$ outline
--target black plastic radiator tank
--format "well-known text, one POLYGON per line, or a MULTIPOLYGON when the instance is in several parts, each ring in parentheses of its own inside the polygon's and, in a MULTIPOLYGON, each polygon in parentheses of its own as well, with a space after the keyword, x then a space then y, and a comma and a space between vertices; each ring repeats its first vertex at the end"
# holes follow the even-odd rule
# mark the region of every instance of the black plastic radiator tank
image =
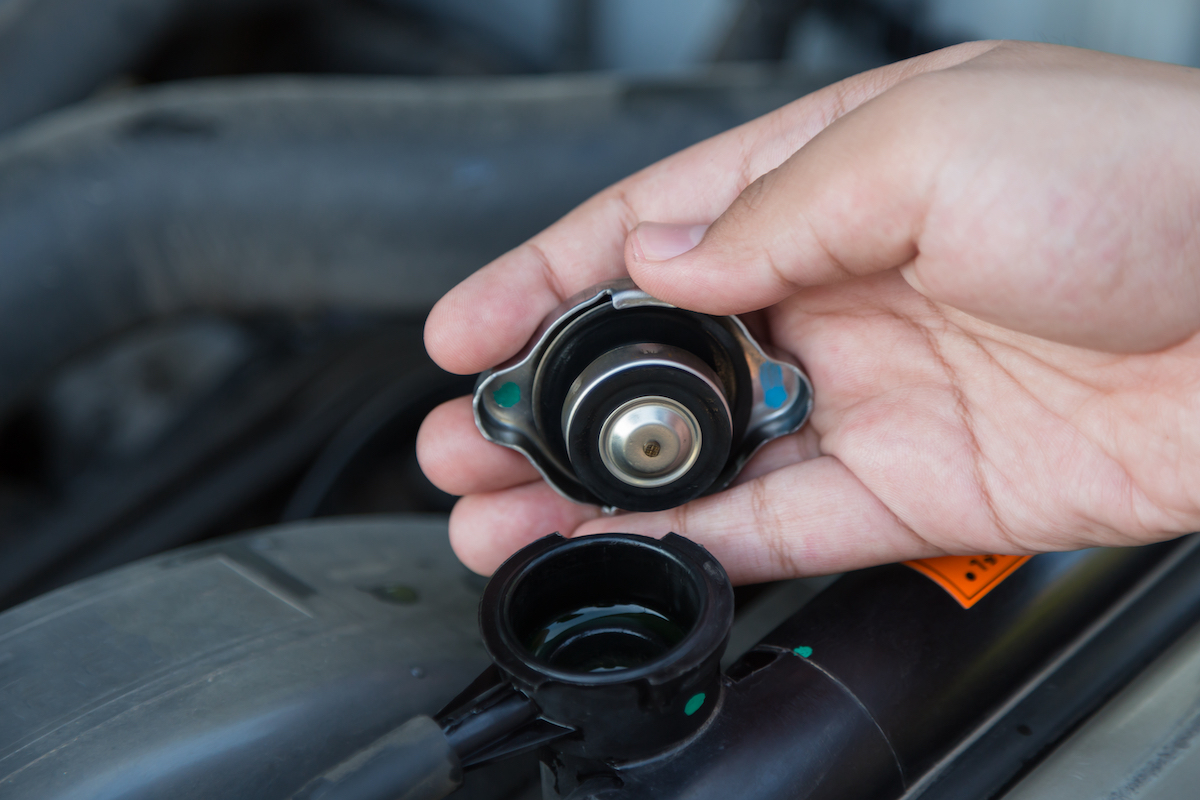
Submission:
MULTIPOLYGON (((1180 580, 1200 567, 1194 539, 1135 549, 1100 549, 1023 558, 992 556, 876 568, 843 576, 720 674, 717 669, 732 619, 732 591, 718 563, 698 545, 672 534, 657 540, 626 533, 574 539, 549 536, 520 551, 493 576, 479 609, 484 642, 495 664, 436 716, 448 746, 468 770, 521 752, 540 752, 546 800, 627 800, 656 798, 780 800, 838 798, 992 797, 1043 748, 1104 698, 1194 617, 1200 599, 1195 580, 1180 580), (957 596, 957 583, 985 582, 987 570, 1004 575, 984 592, 957 596), (965 776, 955 767, 973 761, 978 766, 965 776), (966 570, 951 576, 946 563, 966 570)), ((368 797, 331 791, 328 800, 368 797)))
POLYGON ((452 791, 464 800, 556 798, 992 798, 1162 650, 1200 613, 1200 551, 1194 538, 1146 548, 1034 556, 968 609, 925 574, 900 564, 844 575, 721 672, 729 605, 721 566, 697 545, 672 535, 656 540, 619 534, 570 540, 549 536, 517 556, 484 593, 447 547, 445 519, 397 517, 273 528, 156 558, 59 590, 0 615, 0 796, 18 798, 252 798, 258 800, 438 797, 452 791), (474 618, 481 608, 492 633, 481 638, 474 618), (541 759, 542 788, 529 786, 541 759))
POLYGON ((565 798, 733 798, 898 798, 915 787, 987 721, 1036 682, 1040 674, 1138 586, 1141 579, 1170 556, 1173 545, 1133 550, 1099 550, 1037 556, 1018 568, 982 600, 967 609, 931 578, 903 564, 846 575, 760 642, 732 666, 722 680, 718 707, 705 727, 673 749, 626 761, 598 759, 586 764, 562 755, 566 747, 552 743, 543 757, 554 779, 547 796, 565 798))

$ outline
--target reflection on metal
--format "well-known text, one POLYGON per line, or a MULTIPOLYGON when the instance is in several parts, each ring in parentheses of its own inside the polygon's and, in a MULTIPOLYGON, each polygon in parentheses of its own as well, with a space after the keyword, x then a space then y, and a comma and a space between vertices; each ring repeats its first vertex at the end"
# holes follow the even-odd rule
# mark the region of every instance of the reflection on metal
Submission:
POLYGON ((629 485, 652 487, 671 483, 689 470, 698 457, 703 441, 696 419, 686 407, 666 397, 653 396, 631 400, 620 407, 606 420, 600 435, 601 455, 604 464, 612 474, 629 485))

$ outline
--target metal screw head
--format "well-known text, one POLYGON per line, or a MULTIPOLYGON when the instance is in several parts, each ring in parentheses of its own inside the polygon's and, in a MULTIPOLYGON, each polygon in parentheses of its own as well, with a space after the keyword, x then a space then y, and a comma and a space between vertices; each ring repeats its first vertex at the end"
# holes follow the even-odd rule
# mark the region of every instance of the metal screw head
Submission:
POLYGON ((661 396, 649 396, 630 400, 613 411, 600 430, 599 450, 602 462, 613 475, 626 484, 647 488, 666 485, 682 477, 695 463, 701 450, 702 440, 699 424, 691 411, 677 401, 661 396))

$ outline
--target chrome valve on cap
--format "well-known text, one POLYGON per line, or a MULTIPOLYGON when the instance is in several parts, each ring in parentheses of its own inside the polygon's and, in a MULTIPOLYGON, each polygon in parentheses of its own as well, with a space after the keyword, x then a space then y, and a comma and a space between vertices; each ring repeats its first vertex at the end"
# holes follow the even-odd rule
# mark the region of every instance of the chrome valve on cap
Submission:
POLYGON ((598 286, 569 300, 547 318, 524 351, 506 365, 481 375, 474 396, 475 420, 485 438, 524 453, 554 489, 572 500, 634 511, 669 509, 728 486, 752 454, 767 441, 799 430, 812 410, 811 384, 796 365, 768 356, 737 317, 712 316, 686 311, 649 296, 627 279, 598 286))

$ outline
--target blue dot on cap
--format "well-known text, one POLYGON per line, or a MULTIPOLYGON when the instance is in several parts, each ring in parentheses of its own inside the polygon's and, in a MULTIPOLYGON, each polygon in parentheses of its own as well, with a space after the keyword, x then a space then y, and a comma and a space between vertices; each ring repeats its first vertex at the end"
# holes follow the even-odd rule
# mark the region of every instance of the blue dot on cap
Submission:
POLYGON ((782 368, 774 362, 763 362, 759 368, 759 378, 764 394, 764 401, 767 406, 774 409, 782 407, 788 399, 788 392, 784 385, 782 368))

